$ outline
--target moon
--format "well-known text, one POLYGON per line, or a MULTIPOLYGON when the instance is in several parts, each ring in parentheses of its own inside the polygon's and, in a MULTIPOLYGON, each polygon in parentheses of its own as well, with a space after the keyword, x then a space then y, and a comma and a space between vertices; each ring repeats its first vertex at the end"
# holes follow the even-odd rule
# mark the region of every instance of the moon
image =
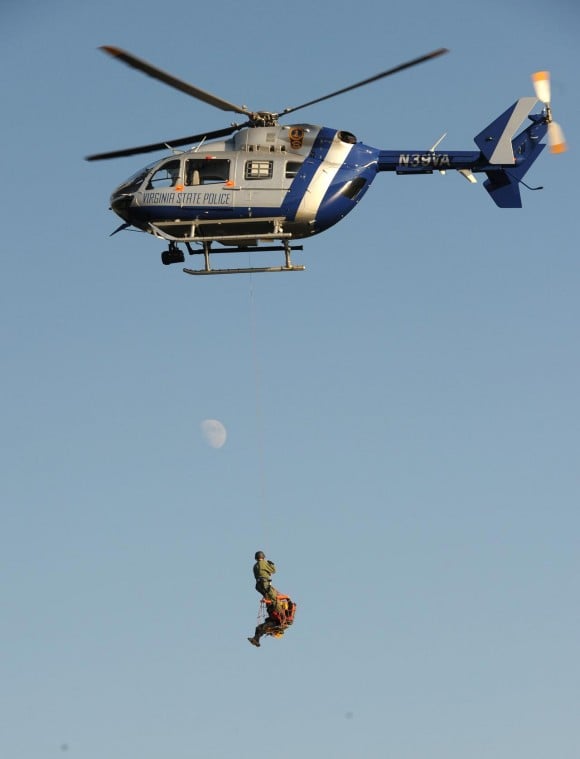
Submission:
POLYGON ((225 444, 227 437, 227 432, 225 427, 219 420, 213 419, 206 419, 201 422, 200 426, 203 436, 208 444, 213 448, 219 449, 225 444))

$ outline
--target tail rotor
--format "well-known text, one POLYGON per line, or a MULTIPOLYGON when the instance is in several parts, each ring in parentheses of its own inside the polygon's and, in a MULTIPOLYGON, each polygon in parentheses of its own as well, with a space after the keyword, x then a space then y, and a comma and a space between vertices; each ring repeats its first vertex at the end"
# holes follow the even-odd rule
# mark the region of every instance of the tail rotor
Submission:
POLYGON ((555 153, 561 153, 567 151, 567 146, 563 132, 559 124, 552 120, 550 75, 548 71, 539 71, 532 74, 532 80, 537 98, 544 104, 545 108, 546 121, 548 130, 547 135, 550 152, 555 153))

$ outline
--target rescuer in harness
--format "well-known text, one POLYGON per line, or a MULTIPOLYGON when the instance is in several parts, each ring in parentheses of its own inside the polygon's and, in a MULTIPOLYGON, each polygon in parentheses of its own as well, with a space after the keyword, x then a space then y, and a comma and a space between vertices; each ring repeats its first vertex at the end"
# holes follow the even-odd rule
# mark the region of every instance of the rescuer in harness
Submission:
POLYGON ((253 567, 253 572, 256 582, 255 589, 265 598, 274 602, 279 592, 271 585, 271 576, 276 572, 276 568, 274 562, 267 560, 263 551, 256 551, 255 556, 256 562, 253 567))
POLYGON ((264 599, 262 603, 266 604, 267 612, 266 619, 256 627, 255 632, 253 637, 248 638, 249 642, 256 647, 260 647, 260 638, 266 635, 277 637, 281 637, 289 626, 293 623, 296 605, 288 596, 280 594, 273 599, 264 599))

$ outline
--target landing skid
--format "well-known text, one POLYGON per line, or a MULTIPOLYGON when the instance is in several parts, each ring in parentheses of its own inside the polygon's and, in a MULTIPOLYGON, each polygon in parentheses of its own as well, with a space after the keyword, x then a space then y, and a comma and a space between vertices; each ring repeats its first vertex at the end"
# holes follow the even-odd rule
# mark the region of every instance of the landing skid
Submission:
POLYGON ((267 272, 281 272, 304 271, 306 266, 300 265, 297 266, 293 265, 288 267, 283 266, 277 267, 254 267, 238 268, 216 269, 204 269, 196 270, 187 268, 183 268, 183 272, 192 275, 207 275, 230 274, 256 273, 267 272))
POLYGON ((183 268, 184 273, 192 275, 242 274, 247 273, 284 272, 305 271, 305 265, 294 265, 291 260, 291 251, 296 250, 302 250, 304 246, 291 246, 288 240, 282 240, 283 245, 258 247, 241 246, 216 250, 211 250, 211 242, 207 241, 203 241, 203 251, 197 251, 192 249, 189 243, 185 243, 191 255, 204 255, 204 268, 198 269, 183 268), (272 252, 273 251, 283 251, 285 255, 285 265, 276 267, 252 267, 217 269, 211 268, 210 255, 214 253, 272 252))

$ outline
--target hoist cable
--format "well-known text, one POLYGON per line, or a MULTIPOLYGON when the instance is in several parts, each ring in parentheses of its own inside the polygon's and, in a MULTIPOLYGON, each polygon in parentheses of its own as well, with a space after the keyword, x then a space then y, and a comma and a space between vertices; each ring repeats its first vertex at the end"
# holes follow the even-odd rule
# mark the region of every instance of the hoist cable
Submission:
POLYGON ((258 345, 256 310, 253 277, 250 273, 249 297, 250 305, 250 318, 252 349, 254 369, 255 403, 255 417, 258 458, 258 469, 261 531, 260 538, 266 546, 269 530, 267 486, 265 463, 263 421, 261 403, 261 376, 258 345))

